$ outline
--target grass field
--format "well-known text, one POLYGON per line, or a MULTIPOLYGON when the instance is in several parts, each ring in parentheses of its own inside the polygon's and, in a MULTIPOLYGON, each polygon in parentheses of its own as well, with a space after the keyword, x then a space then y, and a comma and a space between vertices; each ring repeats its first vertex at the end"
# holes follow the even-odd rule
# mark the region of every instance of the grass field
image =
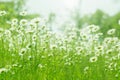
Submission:
POLYGON ((31 20, 21 19, 23 20, 13 19, 11 21, 11 27, 8 29, 0 28, 0 80, 120 80, 120 41, 118 37, 114 36, 115 30, 116 29, 111 29, 107 32, 106 32, 109 36, 105 38, 101 37, 105 34, 99 32, 100 27, 95 25, 91 25, 81 29, 78 29, 74 27, 70 27, 66 28, 62 35, 59 35, 49 30, 45 25, 41 24, 41 20, 38 18, 36 18, 31 20))

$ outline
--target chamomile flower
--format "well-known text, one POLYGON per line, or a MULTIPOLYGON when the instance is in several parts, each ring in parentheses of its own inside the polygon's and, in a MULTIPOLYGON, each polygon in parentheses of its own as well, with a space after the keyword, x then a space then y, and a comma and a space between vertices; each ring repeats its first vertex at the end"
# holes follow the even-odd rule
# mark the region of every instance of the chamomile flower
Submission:
POLYGON ((103 43, 108 44, 111 42, 112 38, 108 37, 106 37, 103 42, 103 43))
POLYGON ((20 51, 19 55, 22 56, 26 53, 27 49, 26 51, 26 48, 22 48, 20 51))
POLYGON ((37 35, 33 35, 32 38, 33 41, 37 40, 37 35))
POLYGON ((25 11, 23 11, 21 12, 20 13, 21 16, 26 16, 27 14, 27 12, 25 11))
POLYGON ((94 26, 91 31, 92 32, 96 32, 100 29, 99 26, 94 26))
POLYGON ((5 11, 0 11, 0 16, 3 16, 7 14, 7 12, 5 11))
POLYGON ((0 74, 4 72, 7 72, 9 70, 5 68, 0 68, 0 74))
POLYGON ((18 19, 14 18, 16 19, 12 19, 12 24, 17 24, 18 23, 18 19))
POLYGON ((102 46, 98 46, 97 48, 96 46, 96 51, 99 52, 103 51, 104 47, 102 46))
POLYGON ((66 47, 65 46, 61 46, 60 49, 62 51, 66 50, 66 47))
POLYGON ((112 51, 112 49, 108 50, 105 52, 108 54, 112 54, 113 49, 112 51))
POLYGON ((32 30, 36 30, 37 26, 35 23, 32 22, 28 25, 30 26, 32 30))
POLYGON ((34 18, 32 21, 32 22, 37 24, 40 23, 41 19, 40 21, 40 18, 34 18))
POLYGON ((89 69, 88 65, 87 67, 84 68, 84 72, 87 73, 89 69))
POLYGON ((76 47, 76 51, 83 52, 83 47, 76 47))
POLYGON ((92 32, 96 32, 100 29, 99 26, 93 25, 89 25, 88 27, 88 31, 89 30, 92 32))
POLYGON ((22 26, 26 26, 28 23, 29 22, 25 19, 21 19, 23 20, 20 20, 20 25, 22 26))
POLYGON ((28 56, 28 60, 31 60, 33 57, 32 56, 28 56))
POLYGON ((4 32, 5 36, 6 36, 10 37, 11 35, 11 31, 9 30, 5 30, 5 34, 4 32))
POLYGON ((26 49, 31 49, 32 47, 31 43, 30 45, 29 43, 26 47, 26 49))
POLYGON ((86 34, 82 34, 81 37, 82 40, 87 40, 89 36, 86 34))
POLYGON ((96 62, 98 58, 95 56, 90 58, 90 62, 96 62))
POLYGON ((51 49, 56 49, 57 47, 57 45, 51 45, 51 49))
POLYGON ((109 30, 108 30, 107 34, 109 35, 113 35, 115 33, 116 29, 111 29, 109 30))

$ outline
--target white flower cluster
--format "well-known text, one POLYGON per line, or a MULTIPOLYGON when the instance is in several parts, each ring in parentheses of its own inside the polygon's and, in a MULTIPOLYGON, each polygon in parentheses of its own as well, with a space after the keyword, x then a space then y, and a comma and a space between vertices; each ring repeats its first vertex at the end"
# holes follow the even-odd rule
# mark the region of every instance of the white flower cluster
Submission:
MULTIPOLYGON (((116 70, 120 65, 115 61, 120 59, 120 40, 118 37, 114 36, 116 30, 115 29, 111 29, 106 32, 109 36, 110 37, 101 38, 102 35, 103 37, 103 33, 99 32, 100 27, 95 25, 91 25, 81 29, 78 29, 74 27, 70 27, 65 30, 65 35, 63 31, 63 35, 58 35, 49 30, 44 24, 40 26, 42 19, 38 18, 35 18, 31 20, 23 19, 19 20, 15 18, 11 20, 11 28, 7 29, 0 28, 0 43, 2 43, 0 50, 1 49, 5 50, 6 53, 2 55, 6 55, 5 56, 8 54, 12 56, 10 56, 11 59, 9 63, 13 63, 17 62, 23 64, 23 65, 14 64, 12 67, 22 67, 26 69, 25 67, 28 66, 30 67, 35 65, 35 68, 37 64, 37 66, 40 70, 44 69, 51 70, 51 69, 52 68, 60 65, 64 67, 73 66, 79 65, 80 66, 76 68, 81 68, 81 64, 85 63, 87 64, 84 65, 88 67, 83 68, 86 74, 93 68, 89 66, 97 66, 97 63, 102 64, 99 62, 103 61, 105 65, 105 70, 116 70), (49 66, 53 66, 50 68, 49 67, 49 66)), ((0 73, 9 71, 5 68, 1 68, 0 73)), ((23 11, 20 15, 24 16, 27 14, 23 11)))

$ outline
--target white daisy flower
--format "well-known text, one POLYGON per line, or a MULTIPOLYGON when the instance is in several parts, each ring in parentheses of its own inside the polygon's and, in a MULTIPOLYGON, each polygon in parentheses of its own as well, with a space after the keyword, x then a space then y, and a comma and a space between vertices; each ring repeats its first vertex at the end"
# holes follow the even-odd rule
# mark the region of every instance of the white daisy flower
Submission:
POLYGON ((28 22, 26 19, 22 19, 21 21, 20 19, 20 25, 22 26, 26 26, 28 22))
POLYGON ((20 13, 21 16, 26 16, 27 14, 27 12, 25 11, 23 11, 21 12, 20 13))
POLYGON ((22 56, 26 53, 26 48, 22 48, 20 51, 19 55, 22 56))
POLYGON ((98 58, 95 56, 90 58, 90 62, 96 62, 98 58))
POLYGON ((109 30, 108 30, 107 34, 109 35, 113 35, 115 33, 116 29, 111 29, 109 30))
POLYGON ((5 11, 0 11, 0 16, 3 16, 7 14, 7 12, 5 11))
POLYGON ((9 70, 5 68, 0 68, 0 74, 3 72, 7 72, 9 70))

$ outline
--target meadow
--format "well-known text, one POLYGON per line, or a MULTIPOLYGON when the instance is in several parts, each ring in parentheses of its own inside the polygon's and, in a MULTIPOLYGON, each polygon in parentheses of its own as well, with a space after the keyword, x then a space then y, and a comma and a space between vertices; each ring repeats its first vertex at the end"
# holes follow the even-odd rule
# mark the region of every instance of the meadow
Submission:
MULTIPOLYGON (((20 19, 14 18, 9 22, 10 26, 10 27, 6 29, 1 27, 0 28, 0 80, 120 80, 120 76, 119 78, 120 72, 120 40, 117 36, 113 35, 116 33, 116 29, 110 29, 106 32, 108 36, 104 38, 103 36, 104 34, 99 31, 100 27, 96 25, 90 25, 83 28, 79 29, 73 26, 69 26, 64 30, 62 34, 57 34, 49 30, 49 29, 44 23, 44 19, 39 18, 35 18, 30 20, 26 19, 20 19)), ((0 13, 0 17, 4 17, 7 13, 5 11, 1 11, 0 13)), ((27 13, 23 12, 20 15, 24 16, 27 13)))

